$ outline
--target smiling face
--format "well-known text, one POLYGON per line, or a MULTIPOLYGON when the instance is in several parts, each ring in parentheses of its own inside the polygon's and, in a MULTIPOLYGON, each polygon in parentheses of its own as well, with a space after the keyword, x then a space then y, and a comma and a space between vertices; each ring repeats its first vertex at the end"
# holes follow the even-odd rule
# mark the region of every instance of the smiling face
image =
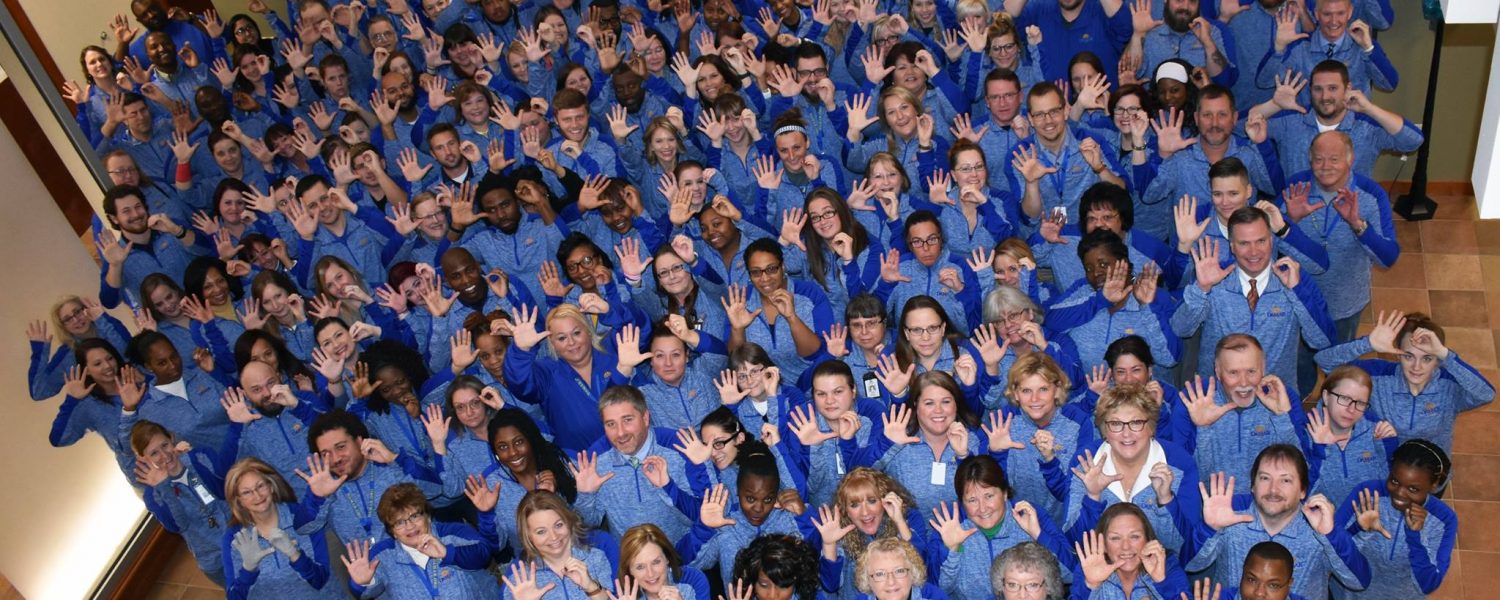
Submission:
POLYGON ((996 526, 1003 520, 1007 496, 1004 490, 976 481, 972 481, 967 484, 961 499, 964 505, 965 511, 973 523, 979 527, 988 529, 996 526))
POLYGON ((569 253, 563 265, 569 279, 585 292, 596 292, 600 285, 609 281, 611 272, 593 247, 589 245, 578 245, 569 253))
POLYGON ((1286 460, 1267 459, 1261 462, 1259 471, 1255 473, 1252 488, 1255 504, 1264 519, 1274 519, 1290 515, 1299 510, 1301 502, 1305 494, 1296 466, 1286 460))
POLYGON ((916 135, 918 125, 917 120, 920 115, 914 105, 909 101, 897 95, 892 95, 886 97, 881 103, 881 114, 887 126, 898 136, 904 139, 909 139, 916 135))
POLYGON ((1190 94, 1190 90, 1185 83, 1172 79, 1161 78, 1156 81, 1157 100, 1161 104, 1163 109, 1172 108, 1180 110, 1185 106, 1190 94))
POLYGON ((119 198, 115 204, 115 212, 109 216, 120 230, 129 234, 137 235, 146 233, 149 229, 148 224, 149 214, 146 206, 140 197, 132 195, 119 198))
POLYGON ((872 551, 866 559, 866 574, 872 594, 876 600, 905 600, 910 598, 913 585, 913 573, 905 555, 899 552, 872 551))
POLYGON ((877 491, 872 485, 852 485, 844 490, 844 494, 840 500, 843 504, 844 510, 850 522, 863 534, 872 536, 877 533, 885 517, 885 512, 877 491))
POLYGON ((1058 407, 1058 388, 1050 381, 1040 374, 1032 374, 1023 377, 1013 385, 1013 402, 1019 406, 1024 414, 1038 425, 1044 425, 1050 422, 1058 407))
POLYGON ((1050 145, 1060 143, 1066 134, 1067 120, 1066 108, 1060 93, 1056 92, 1051 92, 1028 98, 1028 106, 1032 124, 1035 128, 1036 134, 1043 142, 1050 145))
POLYGON ((1133 354, 1120 354, 1111 367, 1111 374, 1116 385, 1126 384, 1145 385, 1152 381, 1151 368, 1133 354))
POLYGON ((1335 41, 1345 34, 1352 15, 1352 2, 1348 0, 1329 0, 1316 5, 1316 18, 1319 32, 1325 40, 1335 41))
MULTIPOLYGON (((995 80, 985 83, 985 102, 994 123, 1008 125, 1019 114, 1020 106, 1020 90, 1014 82, 1002 80, 995 80)), ((1005 44, 1014 44, 1013 37, 1006 35, 996 40, 1008 39, 1012 40, 1005 44)), ((997 41, 991 41, 991 49, 996 47, 997 41)), ((1012 62, 1016 61, 1016 53, 1012 51, 1012 62)))
POLYGON ((803 172, 806 166, 806 161, 808 153, 808 140, 805 134, 793 131, 775 137, 775 146, 778 157, 781 159, 783 168, 790 172, 799 173, 803 172))
POLYGON ((80 302, 75 300, 63 303, 57 308, 56 316, 67 334, 73 337, 81 337, 87 335, 94 328, 86 307, 80 302))
POLYGON ((1135 94, 1124 94, 1118 99, 1111 115, 1118 131, 1128 131, 1131 121, 1142 109, 1142 105, 1140 97, 1135 94))
POLYGON ((1412 464, 1394 463, 1386 482, 1386 488, 1391 504, 1396 510, 1405 512, 1412 506, 1423 506, 1428 497, 1436 488, 1438 483, 1429 471, 1412 464))
POLYGON ((150 441, 145 446, 144 451, 138 454, 139 457, 164 470, 169 474, 174 476, 179 474, 183 467, 179 458, 179 454, 175 451, 175 441, 168 436, 158 434, 151 437, 150 441))
POLYGON ((677 177, 679 190, 687 191, 690 206, 695 210, 701 209, 707 196, 708 186, 708 181, 704 174, 704 170, 700 166, 688 165, 679 169, 677 177))
POLYGON ((544 559, 561 560, 570 555, 573 539, 573 531, 564 518, 554 510, 541 510, 526 516, 525 533, 530 543, 544 559))
POLYGON ((1314 178, 1321 188, 1327 190, 1335 190, 1347 187, 1351 176, 1353 154, 1350 148, 1344 144, 1343 139, 1337 135, 1319 135, 1314 141, 1310 150, 1310 160, 1314 178))
POLYGON ((556 318, 547 323, 548 338, 553 349, 560 358, 571 365, 582 365, 592 357, 592 331, 586 324, 572 318, 556 318))
POLYGON ((617 402, 604 407, 600 412, 607 439, 618 452, 625 455, 635 454, 646 443, 650 429, 650 411, 642 412, 627 402, 617 402))
POLYGON ((1150 416, 1134 405, 1123 405, 1117 407, 1105 416, 1103 433, 1105 440, 1111 447, 1111 454, 1118 460, 1133 464, 1138 459, 1149 453, 1151 441, 1155 433, 1155 427, 1150 416), (1130 424, 1143 421, 1146 425, 1139 431, 1133 431, 1130 424), (1118 432, 1113 430, 1114 426, 1111 422, 1126 423, 1118 432))
POLYGON ((1215 372, 1220 390, 1230 401, 1241 407, 1248 406, 1255 401, 1255 392, 1264 374, 1265 363, 1262 351, 1251 346, 1241 350, 1225 349, 1215 358, 1215 372))
POLYGON ((336 476, 356 476, 362 472, 365 465, 365 457, 361 451, 361 440, 353 437, 345 429, 335 429, 326 432, 316 438, 314 450, 323 458, 332 473, 336 476))
POLYGON ((1135 574, 1140 572, 1142 564, 1140 554, 1149 540, 1146 535, 1144 523, 1134 514, 1119 514, 1111 519, 1105 533, 1105 553, 1111 564, 1115 565, 1122 574, 1135 574))
POLYGON ((1227 144, 1235 128, 1237 120, 1237 115, 1230 98, 1226 95, 1216 97, 1200 99, 1195 121, 1200 133, 1200 140, 1209 146, 1220 147, 1227 144))
POLYGON ((808 201, 806 209, 807 216, 815 233, 824 240, 830 240, 842 230, 839 216, 833 205, 827 198, 818 197, 808 201))
POLYGON ((999 278, 999 283, 1013 287, 1020 287, 1021 274, 1022 270, 1020 262, 1010 255, 1005 253, 997 252, 994 256, 992 263, 992 269, 999 278))
POLYGON ((727 89, 727 83, 721 72, 711 62, 705 61, 698 66, 698 76, 697 87, 701 97, 707 102, 713 102, 727 89))
POLYGON ((783 262, 770 252, 754 252, 745 257, 746 267, 753 285, 760 294, 763 303, 768 303, 770 295, 777 291, 786 289, 787 281, 783 271, 783 262))
POLYGON ((916 416, 919 426, 923 433, 930 436, 939 436, 947 434, 951 426, 964 426, 957 422, 957 404, 953 394, 942 386, 932 385, 924 388, 917 401, 916 416))
POLYGON ((511 426, 506 426, 497 428, 494 438, 490 440, 491 448, 497 461, 504 466, 513 474, 526 474, 533 473, 536 467, 533 449, 529 441, 518 428, 511 426))
POLYGON ((444 283, 455 292, 460 300, 469 305, 477 305, 484 301, 489 292, 485 277, 478 262, 468 252, 450 251, 443 254, 442 263, 444 283))
POLYGON ((175 73, 178 67, 177 50, 175 43, 169 35, 163 32, 155 32, 147 36, 145 43, 146 54, 151 64, 159 70, 169 73, 175 73))
POLYGON ((739 244, 739 238, 738 231, 732 221, 715 210, 705 210, 700 213, 699 219, 702 232, 702 238, 709 247, 721 252, 739 244))
POLYGON ((654 596, 669 584, 668 572, 669 564, 662 548, 654 543, 647 542, 642 545, 628 563, 628 572, 630 576, 641 589, 649 595, 654 596))
POLYGON ((960 190, 976 189, 985 194, 989 178, 984 156, 982 152, 976 149, 960 151, 954 157, 952 165, 954 180, 960 190))
POLYGON ((743 432, 731 434, 719 425, 703 425, 700 430, 700 436, 704 443, 710 447, 711 453, 710 457, 716 468, 722 470, 728 468, 737 457, 738 444, 743 438, 743 432))
POLYGON ((181 303, 182 295, 178 290, 168 285, 159 285, 150 291, 148 299, 152 308, 164 319, 174 319, 182 315, 181 303))
POLYGON ((1270 266, 1274 256, 1274 238, 1265 219, 1257 219, 1252 222, 1234 225, 1229 232, 1231 250, 1239 267, 1248 274, 1257 276, 1270 266))
POLYGON ((1271 560, 1256 556, 1251 556, 1246 559, 1238 589, 1240 598, 1244 600, 1286 600, 1290 597, 1293 583, 1292 574, 1292 565, 1284 561, 1271 560))
POLYGON ((352 356, 355 348, 354 341, 347 328, 340 324, 333 324, 322 329, 316 337, 317 346, 331 357, 347 359, 352 356))
POLYGON ((252 515, 265 514, 274 508, 274 489, 270 481, 259 473, 253 471, 249 471, 239 478, 235 492, 235 501, 252 515))
POLYGON ((876 194, 882 196, 895 196, 901 194, 902 180, 901 174, 889 161, 872 161, 869 168, 869 180, 876 190, 876 194))
POLYGON ((1308 87, 1313 109, 1317 117, 1328 123, 1341 121, 1344 115, 1349 90, 1348 84, 1340 73, 1334 72, 1316 72, 1311 77, 1311 81, 1308 87))
POLYGON ((693 283, 692 276, 683 260, 673 252, 664 252, 657 255, 651 266, 655 269, 657 280, 665 292, 674 296, 680 297, 690 291, 693 283))

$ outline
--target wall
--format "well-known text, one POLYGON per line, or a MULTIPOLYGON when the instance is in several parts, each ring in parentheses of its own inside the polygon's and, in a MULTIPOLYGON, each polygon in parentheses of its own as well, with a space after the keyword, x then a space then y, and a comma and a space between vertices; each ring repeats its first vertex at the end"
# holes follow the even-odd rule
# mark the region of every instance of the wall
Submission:
MULTIPOLYGON (((1490 63, 1496 38, 1495 25, 1447 25, 1439 72, 1439 83, 1432 134, 1433 141, 1428 172, 1429 181, 1469 182, 1471 175, 1490 63)), ((1392 29, 1379 34, 1379 40, 1400 75, 1400 84, 1394 93, 1376 93, 1372 99, 1379 105, 1402 114, 1414 123, 1421 124, 1434 35, 1428 22, 1421 17, 1420 1, 1398 0, 1393 3, 1396 13, 1396 22, 1392 29)), ((1397 157, 1388 155, 1380 159, 1376 171, 1378 181, 1409 180, 1415 165, 1414 153, 1409 162, 1403 164, 1397 157)))
POLYGON ((7 274, 5 286, 0 286, 0 331, 11 332, 0 347, 0 389, 10 390, 2 414, 8 430, 17 433, 0 437, 0 456, 7 456, 0 469, 0 570, 25 597, 33 600, 85 598, 143 515, 142 506, 122 476, 102 440, 94 436, 66 449, 53 449, 45 439, 60 401, 31 402, 26 398, 28 351, 22 333, 29 321, 45 316, 55 298, 70 293, 87 293, 97 289, 97 267, 79 239, 72 232, 9 132, 0 126, 0 181, 6 181, 6 212, 26 217, 0 219, 0 272, 7 274))

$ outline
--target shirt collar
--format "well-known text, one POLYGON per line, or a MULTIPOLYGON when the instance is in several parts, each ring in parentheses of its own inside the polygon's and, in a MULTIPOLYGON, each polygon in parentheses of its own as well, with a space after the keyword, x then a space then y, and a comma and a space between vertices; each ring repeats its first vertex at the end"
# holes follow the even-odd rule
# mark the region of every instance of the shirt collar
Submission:
POLYGON ((1236 267, 1236 274, 1239 280, 1241 287, 1241 293, 1248 296, 1250 286, 1249 282, 1253 279, 1256 283, 1256 289, 1259 294, 1264 295, 1270 280, 1271 270, 1269 267, 1256 276, 1252 277, 1242 268, 1236 267))
MULTIPOLYGON (((1164 450, 1156 440, 1152 438, 1148 451, 1148 455, 1132 485, 1132 490, 1138 493, 1143 490, 1151 487, 1149 475, 1153 467, 1159 463, 1167 463, 1164 450)), ((1103 443, 1096 454, 1096 462, 1104 463, 1104 474, 1109 475, 1117 474, 1118 470, 1113 460, 1111 446, 1107 443, 1103 443)), ((1127 496, 1121 481, 1116 481, 1108 485, 1108 489, 1123 501, 1130 502, 1131 498, 1127 496)))

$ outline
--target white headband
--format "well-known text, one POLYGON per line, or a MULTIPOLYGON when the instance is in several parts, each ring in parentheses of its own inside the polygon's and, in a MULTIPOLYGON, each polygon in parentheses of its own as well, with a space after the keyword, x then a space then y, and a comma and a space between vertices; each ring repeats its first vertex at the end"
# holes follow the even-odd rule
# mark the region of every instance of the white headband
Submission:
POLYGON ((1159 81, 1163 79, 1170 79, 1178 81, 1182 83, 1188 83, 1190 80, 1186 69, 1182 64, 1174 62, 1163 62, 1157 67, 1155 75, 1155 81, 1159 81))

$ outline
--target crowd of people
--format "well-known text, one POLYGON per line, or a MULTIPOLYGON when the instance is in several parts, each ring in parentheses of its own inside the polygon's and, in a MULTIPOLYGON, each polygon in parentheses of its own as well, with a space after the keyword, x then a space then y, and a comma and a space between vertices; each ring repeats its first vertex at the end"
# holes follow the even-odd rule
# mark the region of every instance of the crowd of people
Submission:
POLYGON ((235 598, 464 598, 634 600, 1169 598, 1417 598, 1437 590, 1449 568, 1459 521, 1440 497, 1455 475, 1449 455, 1456 416, 1493 400, 1494 386, 1446 344, 1443 327, 1422 313, 1385 312, 1360 336, 1373 267, 1390 267, 1400 255, 1388 197, 1371 174, 1380 153, 1415 151, 1423 133, 1369 96, 1399 81, 1376 35, 1395 19, 1389 0, 428 0, 292 0, 285 16, 254 0, 245 15, 192 14, 151 0, 135 0, 110 25, 115 47, 87 46, 79 56, 85 80, 64 87, 111 180, 94 234, 101 265, 99 293, 65 297, 31 327, 30 397, 61 402, 49 440, 58 447, 102 437, 156 519, 184 538, 202 570, 235 598), (133 325, 107 312, 125 303, 133 325))

